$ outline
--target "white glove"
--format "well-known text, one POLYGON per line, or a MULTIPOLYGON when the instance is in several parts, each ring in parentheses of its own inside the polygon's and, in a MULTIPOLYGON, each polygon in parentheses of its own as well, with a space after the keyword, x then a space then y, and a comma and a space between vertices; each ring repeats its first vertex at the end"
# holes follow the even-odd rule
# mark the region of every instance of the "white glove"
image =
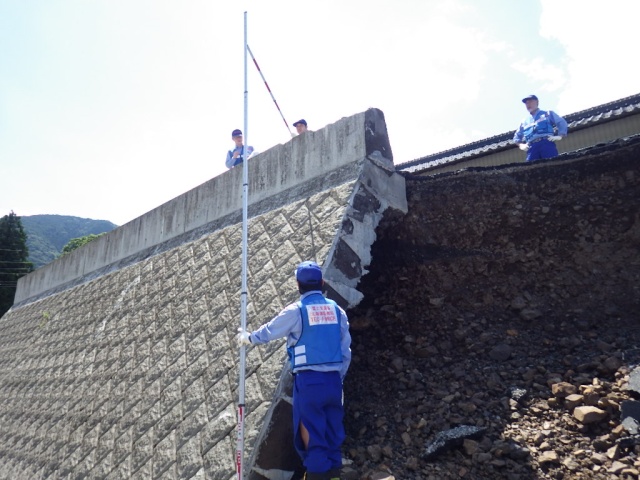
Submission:
POLYGON ((525 143, 523 143, 518 144, 518 145, 521 150, 526 152, 528 150, 529 146, 525 143))
POLYGON ((562 140, 563 137, 561 136, 550 136, 549 135, 548 140, 555 142, 562 140))
POLYGON ((295 138, 297 135, 297 134, 292 132, 291 134, 291 138, 295 138))
POLYGON ((251 345, 250 334, 247 330, 242 330, 242 328, 238 328, 238 332, 239 332, 236 338, 238 345, 238 346, 247 345, 251 345))

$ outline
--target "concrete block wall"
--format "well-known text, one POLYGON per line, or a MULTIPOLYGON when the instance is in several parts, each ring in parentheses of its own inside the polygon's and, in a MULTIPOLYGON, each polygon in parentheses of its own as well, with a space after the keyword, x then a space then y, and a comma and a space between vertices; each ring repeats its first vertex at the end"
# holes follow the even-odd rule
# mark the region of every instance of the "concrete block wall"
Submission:
MULTIPOLYGON (((77 478, 235 478, 234 464, 238 374, 238 352, 234 338, 239 324, 241 271, 241 217, 232 206, 215 207, 216 187, 229 184, 228 195, 239 193, 240 169, 235 169, 114 231, 106 245, 80 250, 21 283, 21 299, 0 321, 0 479, 77 478)), ((257 186, 250 208, 248 280, 248 326, 255 329, 297 298, 293 271, 296 264, 312 257, 323 265, 329 288, 327 293, 345 306, 358 303, 357 280, 366 273, 375 228, 385 211, 407 212, 403 178, 394 172, 383 114, 376 110, 369 110, 255 157, 249 165, 257 186)), ((275 458, 267 448, 276 438, 288 438, 286 353, 282 341, 248 350, 246 393, 246 458, 250 479, 283 478, 294 468, 290 454, 275 458)), ((279 450, 290 453, 293 446, 284 444, 279 450)))

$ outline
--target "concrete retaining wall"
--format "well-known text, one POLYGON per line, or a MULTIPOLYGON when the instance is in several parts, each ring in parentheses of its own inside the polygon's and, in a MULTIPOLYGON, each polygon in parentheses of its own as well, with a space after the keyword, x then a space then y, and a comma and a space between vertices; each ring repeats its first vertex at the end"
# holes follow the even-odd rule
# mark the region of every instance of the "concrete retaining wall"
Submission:
MULTIPOLYGON (((20 285, 20 299, 0 321, 0 479, 71 478, 204 478, 230 480, 235 477, 235 434, 238 391, 238 351, 235 340, 240 314, 242 224, 240 209, 241 170, 234 169, 112 232, 95 245, 91 244, 25 278, 20 285)), ((362 296, 356 288, 367 269, 376 228, 383 215, 407 212, 403 178, 394 170, 382 111, 368 110, 316 132, 307 133, 250 160, 252 201, 250 205, 247 328, 256 329, 298 296, 292 271, 301 260, 314 259, 324 268, 329 296, 346 307, 357 304, 362 296)), ((250 479, 290 478, 299 462, 291 442, 290 392, 283 341, 248 349, 246 387, 246 469, 250 479)))

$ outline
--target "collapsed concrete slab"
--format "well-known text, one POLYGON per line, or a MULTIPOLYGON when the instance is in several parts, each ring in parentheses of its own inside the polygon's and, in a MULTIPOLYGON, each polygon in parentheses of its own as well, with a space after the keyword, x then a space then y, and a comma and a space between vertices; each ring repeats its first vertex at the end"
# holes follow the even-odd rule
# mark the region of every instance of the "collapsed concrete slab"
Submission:
POLYGON ((431 460, 442 453, 458 446, 462 445, 464 439, 472 439, 479 438, 486 430, 486 428, 468 425, 461 425, 445 431, 439 432, 426 444, 422 455, 425 460, 431 460))
MULTIPOLYGON (((10 478, 82 477, 117 478, 130 476, 184 478, 205 474, 208 478, 233 479, 238 375, 238 354, 234 339, 240 316, 241 250, 241 170, 235 168, 20 280, 15 305, 0 321, 0 470, 10 478)), ((293 271, 298 262, 312 258, 324 267, 328 295, 345 307, 356 305, 363 296, 356 290, 360 279, 367 271, 376 226, 384 214, 407 212, 403 178, 395 173, 383 113, 372 109, 274 147, 249 161, 249 204, 248 328, 256 328, 297 297, 293 271)), ((290 442, 290 384, 283 341, 248 350, 246 389, 246 458, 250 478, 285 478, 295 465, 290 442)))

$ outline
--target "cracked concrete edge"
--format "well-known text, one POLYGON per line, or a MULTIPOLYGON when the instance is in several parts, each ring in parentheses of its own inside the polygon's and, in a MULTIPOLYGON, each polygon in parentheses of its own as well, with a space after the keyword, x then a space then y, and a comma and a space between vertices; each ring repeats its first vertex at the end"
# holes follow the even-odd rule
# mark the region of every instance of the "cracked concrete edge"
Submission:
POLYGON ((247 471, 253 471, 270 479, 272 478, 265 474, 273 469, 264 469, 255 464, 260 453, 260 448, 262 441, 268 438, 269 434, 275 426, 272 421, 273 414, 280 401, 293 405, 293 399, 287 392, 292 390, 293 378, 288 358, 283 362, 283 366, 276 389, 274 393, 273 400, 263 419, 262 426, 256 438, 255 444, 251 454, 247 462, 247 471))
POLYGON ((371 262, 371 247, 376 239, 375 230, 387 209, 397 210, 405 214, 408 210, 404 177, 389 169, 389 165, 380 161, 380 155, 373 154, 363 160, 361 173, 354 187, 348 206, 345 211, 340 231, 336 234, 324 264, 324 279, 329 292, 328 296, 336 301, 344 308, 354 308, 364 296, 356 289, 360 279, 368 272, 367 268, 371 262))

